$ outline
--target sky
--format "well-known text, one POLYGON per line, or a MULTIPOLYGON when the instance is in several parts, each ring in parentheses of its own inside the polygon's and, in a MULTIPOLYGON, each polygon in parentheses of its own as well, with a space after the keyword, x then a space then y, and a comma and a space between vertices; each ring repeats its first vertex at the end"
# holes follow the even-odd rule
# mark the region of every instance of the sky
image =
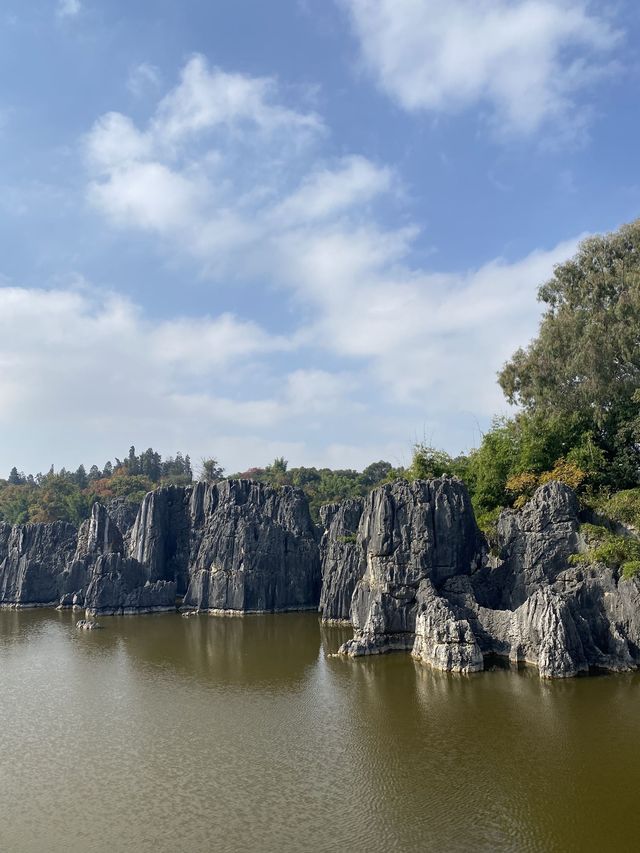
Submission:
POLYGON ((457 453, 478 445, 493 416, 509 412, 495 377, 507 358, 535 336, 542 310, 536 291, 587 234, 610 231, 640 216, 639 3, 627 0, 215 0, 7 0, 0 6, 0 477, 14 465, 26 472, 98 463, 152 446, 166 455, 188 451, 194 461, 214 455, 228 471, 245 470, 283 456, 293 465, 361 468, 379 458, 406 465, 417 440, 457 453))

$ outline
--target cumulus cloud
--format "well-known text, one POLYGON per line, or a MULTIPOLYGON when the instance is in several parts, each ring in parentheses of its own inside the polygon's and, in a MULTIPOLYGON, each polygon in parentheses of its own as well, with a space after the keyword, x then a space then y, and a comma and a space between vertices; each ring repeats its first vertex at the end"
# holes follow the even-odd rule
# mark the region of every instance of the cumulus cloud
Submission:
MULTIPOLYGON (((166 453, 181 446, 196 456, 226 450, 225 463, 239 467, 270 460, 261 448, 270 448, 271 458, 293 444, 281 435, 313 411, 329 413, 349 406, 347 377, 318 370, 295 369, 277 376, 277 383, 251 381, 268 355, 290 352, 294 344, 285 338, 269 334, 257 324, 226 313, 215 317, 181 317, 169 320, 151 320, 140 307, 117 293, 102 293, 85 286, 78 289, 31 289, 5 285, 0 288, 0 428, 12 430, 11 459, 8 446, 0 447, 0 462, 5 467, 19 463, 22 444, 34 458, 34 445, 46 447, 47 458, 40 458, 41 467, 49 467, 51 454, 59 465, 101 460, 132 443, 157 443, 166 453)), ((297 443, 298 453, 304 453, 304 443, 297 443)))
POLYGON ((361 49, 364 66, 382 90, 408 111, 452 114, 476 105, 489 111, 494 127, 505 133, 529 134, 552 122, 566 129, 568 124, 581 124, 585 116, 575 101, 579 91, 610 67, 611 53, 621 37, 603 12, 591 11, 587 0, 400 0, 338 0, 348 13, 361 49))
MULTIPOLYGON (((416 427, 422 425, 432 439, 455 451, 472 443, 470 423, 489 417, 502 402, 494 375, 514 349, 534 335, 539 315, 535 289, 576 246, 575 239, 511 262, 497 258, 473 270, 443 274, 415 262, 414 247, 421 234, 417 224, 391 225, 393 205, 401 202, 403 189, 395 170, 356 153, 326 156, 327 130, 320 117, 291 108, 274 82, 211 69, 200 56, 189 60, 176 86, 160 100, 147 125, 139 126, 127 115, 112 112, 98 119, 85 140, 89 199, 115 228, 156 234, 171 255, 181 251, 197 261, 214 289, 228 287, 229 278, 265 288, 292 329, 285 340, 254 321, 225 316, 203 321, 184 318, 150 327, 130 308, 125 314, 141 334, 140 375, 160 376, 157 392, 151 384, 145 409, 155 411, 161 399, 161 422, 218 424, 209 434, 224 443, 229 438, 221 423, 244 435, 250 423, 257 448, 276 437, 296 451, 295 462, 321 462, 333 447, 337 458, 350 452, 340 435, 359 435, 362 447, 396 448, 396 458, 416 427), (259 379, 227 386, 226 396, 219 391, 221 377, 246 362, 259 379)), ((256 450, 244 460, 245 466, 260 459, 256 450)))

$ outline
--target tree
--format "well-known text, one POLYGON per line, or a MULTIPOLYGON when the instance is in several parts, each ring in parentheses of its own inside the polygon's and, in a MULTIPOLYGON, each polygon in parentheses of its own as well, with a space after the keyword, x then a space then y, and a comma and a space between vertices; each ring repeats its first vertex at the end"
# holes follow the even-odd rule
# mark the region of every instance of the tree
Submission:
POLYGON ((140 469, 138 457, 136 455, 135 447, 132 445, 129 450, 128 456, 126 464, 128 474, 134 476, 140 473, 140 469))
POLYGON ((640 476, 640 399, 636 390, 640 387, 640 219, 612 234, 589 238, 583 242, 574 258, 555 267, 553 278, 539 288, 538 297, 547 306, 537 336, 526 349, 519 349, 499 374, 499 382, 508 400, 523 407, 525 414, 567 418, 580 423, 581 432, 590 433, 594 442, 605 454, 612 483, 617 486, 637 484, 640 476))
POLYGON ((360 483, 366 488, 372 487, 388 478, 393 469, 392 465, 388 462, 381 460, 371 464, 364 469, 360 476, 360 483))
POLYGON ((22 485, 25 481, 24 474, 19 473, 15 465, 11 470, 9 475, 8 482, 11 485, 22 485))
POLYGON ((81 464, 76 471, 74 477, 76 485, 82 490, 86 488, 88 484, 88 479, 86 471, 84 465, 81 464))
POLYGON ((265 479, 270 485, 279 486, 287 484, 290 482, 290 477, 287 476, 288 462, 284 457, 277 457, 273 463, 265 468, 265 479))
POLYGON ((224 475, 224 468, 222 468, 216 458, 211 457, 209 458, 202 458, 201 463, 201 467, 199 475, 200 482, 215 483, 221 480, 224 475))

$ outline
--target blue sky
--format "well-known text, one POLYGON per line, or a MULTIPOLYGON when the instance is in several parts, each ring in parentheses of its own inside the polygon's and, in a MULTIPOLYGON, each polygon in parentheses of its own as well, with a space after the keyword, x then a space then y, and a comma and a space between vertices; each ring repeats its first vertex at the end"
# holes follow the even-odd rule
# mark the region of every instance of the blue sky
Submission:
POLYGON ((107 461, 134 445, 218 457, 228 470, 245 469, 283 455, 293 464, 362 467, 378 457, 405 464, 416 438, 458 452, 476 445, 493 414, 507 411, 494 375, 511 353, 535 334, 540 314, 535 290, 586 234, 610 230, 640 215, 640 177, 638 173, 640 4, 630 1, 592 3, 580 0, 210 0, 109 0, 7 0, 0 12, 0 474, 15 465, 26 471, 107 461))

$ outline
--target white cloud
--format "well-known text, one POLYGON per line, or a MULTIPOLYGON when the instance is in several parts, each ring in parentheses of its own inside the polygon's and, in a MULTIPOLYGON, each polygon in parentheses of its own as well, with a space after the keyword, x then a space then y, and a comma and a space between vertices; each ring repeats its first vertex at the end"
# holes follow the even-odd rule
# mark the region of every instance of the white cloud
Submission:
MULTIPOLYGON (((168 417, 197 426, 217 418, 217 442, 223 423, 243 432, 247 423, 255 427, 256 448, 273 439, 272 430, 297 450, 296 462, 320 461, 331 446, 344 448, 344 434, 368 437, 362 446, 390 447, 394 439, 403 447, 421 423, 432 439, 455 451, 473 442, 468 424, 489 417, 503 401, 494 376, 506 358, 535 333, 538 320, 537 286, 551 274, 554 263, 572 254, 576 240, 510 262, 497 258, 473 270, 443 274, 414 263, 413 248, 421 232, 414 223, 391 228, 388 201, 402 200, 402 188, 395 170, 356 154, 321 158, 317 143, 325 131, 321 121, 284 105, 276 84, 209 69, 200 57, 189 61, 177 86, 162 99, 147 126, 137 127, 129 117, 113 112, 98 120, 86 139, 90 200, 116 227, 159 235, 168 253, 183 252, 196 259, 215 286, 228 289, 230 280, 268 289, 278 315, 287 317, 293 331, 284 339, 253 323, 226 317, 200 321, 184 318, 144 333, 144 360, 151 359, 147 372, 175 384, 159 386, 165 421, 168 417), (260 374, 252 389, 240 382, 224 396, 203 386, 246 358, 260 374), (178 383, 187 380, 192 386, 186 393, 178 383), (252 341, 252 349, 244 354, 246 340, 252 341)), ((244 467, 259 459, 257 451, 229 466, 244 467)))
POLYGON ((82 6, 80 0, 59 0, 57 7, 56 13, 60 18, 69 17, 75 17, 80 13, 82 6))
POLYGON ((334 169, 325 168, 311 173, 294 192, 275 208, 274 215, 280 224, 299 224, 306 221, 321 220, 340 214, 356 205, 362 205, 379 195, 390 190, 393 182, 391 169, 378 167, 365 158, 352 155, 341 160, 334 169))
POLYGON ((19 455, 22 447, 32 460, 40 447, 47 451, 37 464, 47 468, 53 457, 58 465, 101 460, 134 442, 157 445, 166 453, 181 447, 198 456, 213 452, 222 455, 222 447, 243 447, 247 454, 239 457, 231 449, 224 462, 233 468, 269 462, 269 456, 254 455, 259 447, 270 445, 264 432, 279 431, 307 415, 311 405, 327 413, 337 406, 343 384, 339 377, 295 370, 264 389, 250 379, 267 355, 292 350, 291 340, 271 335, 255 323, 226 314, 210 317, 151 320, 136 304, 121 296, 96 292, 85 285, 78 289, 39 290, 10 286, 0 286, 0 430, 12 438, 0 447, 0 470, 14 464, 24 467, 19 455), (311 394, 312 383, 318 394, 311 394))
POLYGON ((162 79, 160 71, 157 66, 147 62, 143 62, 132 68, 127 81, 127 87, 132 94, 136 97, 142 97, 149 92, 157 90, 161 84, 162 79))
POLYGON ((493 126, 501 133, 529 134, 552 122, 566 130, 568 125, 580 125, 585 119, 575 100, 577 92, 606 70, 620 35, 604 15, 591 12, 587 0, 338 0, 350 16, 361 49, 364 65, 381 89, 407 110, 451 114, 476 105, 489 110, 493 126))
POLYGON ((230 128, 246 123, 268 133, 281 129, 317 132, 321 127, 321 122, 314 113, 302 113, 288 109, 276 103, 277 85, 273 78, 257 78, 235 73, 227 73, 218 68, 210 69, 204 57, 196 55, 184 66, 179 84, 160 102, 152 130, 156 137, 166 143, 181 143, 190 136, 222 126, 230 128))

